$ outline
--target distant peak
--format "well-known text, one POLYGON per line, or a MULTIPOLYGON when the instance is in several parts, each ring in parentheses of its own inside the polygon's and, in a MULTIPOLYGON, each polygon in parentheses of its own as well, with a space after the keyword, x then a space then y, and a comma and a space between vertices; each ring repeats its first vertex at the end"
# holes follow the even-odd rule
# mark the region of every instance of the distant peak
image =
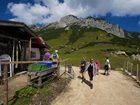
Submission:
POLYGON ((74 15, 70 14, 71 15, 67 15, 63 17, 73 17, 78 19, 79 18, 74 15))
POLYGON ((79 19, 79 18, 73 15, 67 15, 63 17, 59 20, 62 21, 66 19, 72 19, 70 20, 75 19, 79 19))
POLYGON ((64 24, 65 23, 67 25, 74 23, 80 20, 78 19, 80 18, 75 17, 77 16, 72 15, 68 15, 63 17, 60 19, 60 24, 64 24))
POLYGON ((49 25, 48 27, 62 28, 71 26, 71 25, 76 24, 82 27, 89 26, 98 28, 104 30, 109 33, 116 35, 123 38, 125 37, 124 34, 124 30, 122 29, 117 25, 111 24, 108 22, 103 18, 97 18, 90 16, 86 18, 79 18, 73 15, 69 15, 62 17, 58 23, 54 23, 49 25))

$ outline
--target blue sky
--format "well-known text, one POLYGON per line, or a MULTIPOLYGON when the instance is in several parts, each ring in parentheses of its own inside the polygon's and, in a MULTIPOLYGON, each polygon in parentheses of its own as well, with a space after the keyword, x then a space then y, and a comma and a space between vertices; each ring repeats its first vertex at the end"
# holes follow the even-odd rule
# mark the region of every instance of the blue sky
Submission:
POLYGON ((0 0, 0 20, 7 20, 18 21, 23 22, 29 25, 34 24, 47 24, 52 22, 59 21, 61 17, 71 14, 76 16, 79 17, 84 18, 90 16, 99 17, 103 17, 109 22, 115 24, 117 24, 122 28, 128 31, 131 31, 140 32, 140 0, 58 0, 9 0, 0 0))

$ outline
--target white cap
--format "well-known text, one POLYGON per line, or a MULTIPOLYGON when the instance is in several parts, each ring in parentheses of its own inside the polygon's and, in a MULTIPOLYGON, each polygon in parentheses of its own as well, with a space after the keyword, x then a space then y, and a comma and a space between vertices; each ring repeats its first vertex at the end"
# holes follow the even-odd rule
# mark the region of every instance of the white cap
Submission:
POLYGON ((55 53, 59 52, 57 51, 59 50, 55 50, 55 53))

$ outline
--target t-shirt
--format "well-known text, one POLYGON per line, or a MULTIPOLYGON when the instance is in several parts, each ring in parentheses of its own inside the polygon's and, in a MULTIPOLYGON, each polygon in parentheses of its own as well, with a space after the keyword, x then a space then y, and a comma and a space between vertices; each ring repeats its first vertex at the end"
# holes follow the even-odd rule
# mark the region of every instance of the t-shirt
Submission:
POLYGON ((83 59, 81 62, 81 69, 85 69, 86 63, 85 59, 84 61, 83 59))
POLYGON ((96 65, 96 67, 99 71, 100 67, 100 64, 97 60, 96 65))
POLYGON ((46 53, 45 54, 43 58, 46 60, 49 60, 51 56, 52 55, 48 52, 46 53))
POLYGON ((106 65, 110 64, 109 63, 109 59, 106 59, 105 64, 106 65))
POLYGON ((58 59, 59 57, 57 53, 54 53, 52 56, 53 59, 58 59))
POLYGON ((90 72, 93 72, 93 64, 90 64, 88 68, 89 73, 90 72))
POLYGON ((58 60, 59 59, 59 55, 57 53, 53 53, 55 54, 52 54, 52 59, 54 60, 58 60))

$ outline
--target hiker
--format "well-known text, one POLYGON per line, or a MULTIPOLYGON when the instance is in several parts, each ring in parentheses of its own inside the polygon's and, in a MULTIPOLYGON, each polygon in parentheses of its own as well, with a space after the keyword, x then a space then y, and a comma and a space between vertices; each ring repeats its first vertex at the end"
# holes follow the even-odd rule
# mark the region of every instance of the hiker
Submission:
POLYGON ((99 75, 100 63, 97 59, 96 64, 96 75, 99 75))
POLYGON ((44 60, 49 61, 51 59, 51 55, 49 51, 50 50, 46 50, 44 55, 43 58, 44 60))
POLYGON ((56 51, 51 55, 52 60, 55 62, 57 62, 59 59, 58 50, 54 50, 56 51))
POLYGON ((104 75, 109 75, 109 71, 111 67, 110 64, 109 58, 107 57, 106 56, 104 67, 105 70, 104 75))
POLYGON ((52 61, 53 59, 53 64, 57 64, 59 61, 59 59, 58 50, 54 50, 56 51, 51 55, 52 61))
POLYGON ((85 73, 86 65, 86 61, 84 57, 83 57, 81 61, 80 68, 80 72, 82 76, 82 80, 85 80, 84 73, 85 73))
POLYGON ((93 77, 96 72, 96 65, 93 60, 94 59, 90 59, 90 63, 86 66, 86 71, 88 71, 89 79, 90 77, 90 83, 93 79, 93 77))

